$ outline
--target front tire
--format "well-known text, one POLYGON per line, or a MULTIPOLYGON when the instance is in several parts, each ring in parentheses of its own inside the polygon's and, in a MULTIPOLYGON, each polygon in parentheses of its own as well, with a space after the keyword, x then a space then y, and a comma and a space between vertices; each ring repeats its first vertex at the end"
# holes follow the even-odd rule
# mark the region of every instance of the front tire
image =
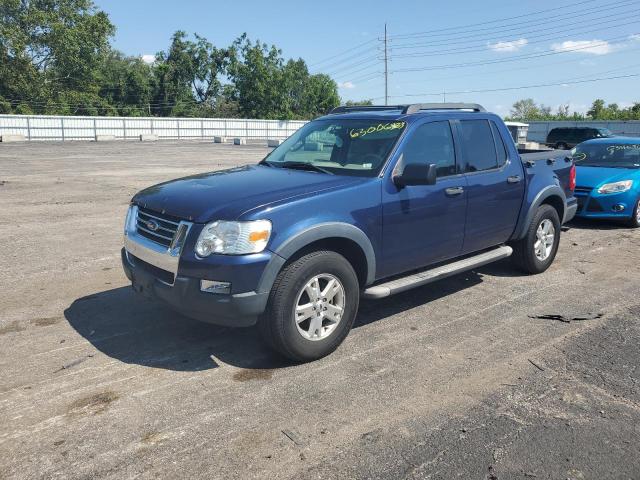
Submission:
POLYGON ((524 238, 516 242, 512 246, 514 250, 512 256, 512 260, 516 267, 525 272, 531 274, 536 274, 541 273, 548 269, 555 257, 558 249, 560 237, 561 227, 558 212, 551 205, 541 205, 536 212, 524 238))
POLYGON ((636 202, 636 203, 632 216, 628 221, 628 225, 633 228, 639 228, 640 226, 640 197, 636 202))
POLYGON ((343 341, 352 327, 359 306, 359 285, 357 275, 348 261, 336 252, 328 251, 316 251, 303 256, 285 266, 278 276, 270 293, 267 309, 258 322, 258 326, 267 344, 285 357, 298 362, 309 362, 323 357, 334 351, 343 341))

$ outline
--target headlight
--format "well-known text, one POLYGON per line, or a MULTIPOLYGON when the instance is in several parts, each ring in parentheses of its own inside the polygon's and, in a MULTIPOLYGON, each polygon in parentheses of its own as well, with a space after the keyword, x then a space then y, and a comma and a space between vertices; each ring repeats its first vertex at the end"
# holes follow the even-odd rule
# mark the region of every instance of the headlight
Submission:
POLYGON ((125 236, 130 232, 134 232, 136 229, 137 215, 138 207, 135 205, 131 205, 128 210, 125 221, 124 232, 125 236))
POLYGON ((602 185, 598 190, 598 193, 603 194, 618 193, 625 192, 631 189, 633 182, 632 180, 624 180, 626 181, 621 181, 602 185))
POLYGON ((236 255, 258 253, 264 250, 269 240, 271 231, 271 222, 267 219, 247 222, 223 221, 218 221, 210 223, 205 226, 200 234, 195 246, 195 251, 198 256, 202 257, 206 257, 213 253, 236 255))

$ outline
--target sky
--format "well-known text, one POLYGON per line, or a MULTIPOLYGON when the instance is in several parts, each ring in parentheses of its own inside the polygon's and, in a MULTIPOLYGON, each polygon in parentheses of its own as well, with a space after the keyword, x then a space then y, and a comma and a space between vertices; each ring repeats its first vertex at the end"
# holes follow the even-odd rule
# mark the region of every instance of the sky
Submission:
POLYGON ((241 0, 235 2, 204 0, 96 0, 96 4, 109 15, 117 29, 113 46, 129 55, 139 55, 150 61, 156 52, 168 49, 171 35, 177 30, 200 34, 219 47, 227 46, 245 31, 250 38, 279 46, 285 58, 304 58, 312 73, 326 73, 336 80, 342 100, 372 99, 377 104, 385 103, 384 54, 384 29, 387 24, 388 104, 448 101, 476 102, 501 115, 507 115, 514 101, 529 97, 554 109, 568 103, 572 111, 585 112, 597 97, 624 107, 640 100, 640 0, 554 0, 484 1, 458 0, 450 2, 431 0, 381 1, 377 0, 271 1, 241 0))

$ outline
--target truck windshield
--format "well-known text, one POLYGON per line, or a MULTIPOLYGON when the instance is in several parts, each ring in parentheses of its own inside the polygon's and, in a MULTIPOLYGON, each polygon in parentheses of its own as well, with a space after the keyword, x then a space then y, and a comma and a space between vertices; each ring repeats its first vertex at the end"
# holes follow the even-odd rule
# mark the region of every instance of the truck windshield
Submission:
POLYGON ((620 168, 640 168, 640 143, 636 144, 618 144, 587 143, 576 146, 573 151, 573 157, 577 166, 603 167, 620 168))
POLYGON ((303 169, 340 175, 362 176, 372 177, 379 173, 392 149, 407 125, 404 121, 384 121, 340 119, 311 121, 302 127, 266 157, 261 163, 274 167, 303 169))

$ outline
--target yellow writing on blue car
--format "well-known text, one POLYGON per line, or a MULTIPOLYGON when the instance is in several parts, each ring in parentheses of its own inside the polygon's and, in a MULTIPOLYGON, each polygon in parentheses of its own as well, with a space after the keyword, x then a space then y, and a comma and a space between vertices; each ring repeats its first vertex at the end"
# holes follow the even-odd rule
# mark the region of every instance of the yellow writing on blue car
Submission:
POLYGON ((611 154, 615 152, 615 151, 626 150, 640 150, 640 144, 626 144, 622 145, 611 145, 607 147, 607 151, 611 154))
POLYGON ((377 125, 373 125, 367 128, 350 129, 349 134, 352 139, 361 138, 367 135, 378 132, 385 131, 390 131, 404 128, 406 124, 405 122, 394 122, 390 123, 381 123, 377 125))

